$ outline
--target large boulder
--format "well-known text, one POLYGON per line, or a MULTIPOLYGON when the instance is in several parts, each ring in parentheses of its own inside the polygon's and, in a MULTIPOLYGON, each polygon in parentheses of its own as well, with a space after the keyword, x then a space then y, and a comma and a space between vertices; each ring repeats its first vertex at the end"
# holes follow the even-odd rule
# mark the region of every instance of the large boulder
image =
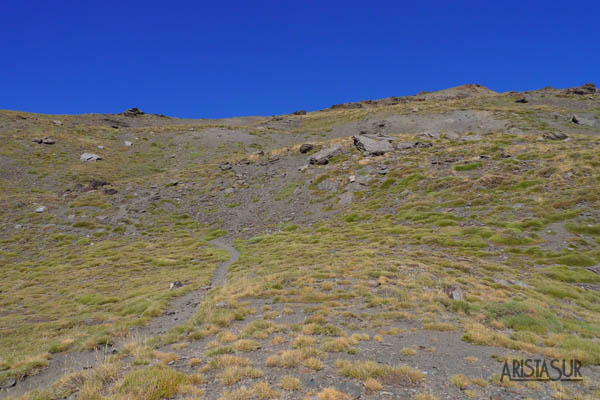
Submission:
POLYGON ((388 138, 378 138, 370 136, 364 135, 353 135, 353 140, 355 147, 365 155, 372 156, 377 156, 385 154, 387 152, 393 151, 393 147, 388 138))
POLYGON ((342 150, 340 144, 336 144, 328 148, 323 149, 312 155, 309 160, 310 164, 323 165, 327 164, 331 158, 341 154, 342 150))

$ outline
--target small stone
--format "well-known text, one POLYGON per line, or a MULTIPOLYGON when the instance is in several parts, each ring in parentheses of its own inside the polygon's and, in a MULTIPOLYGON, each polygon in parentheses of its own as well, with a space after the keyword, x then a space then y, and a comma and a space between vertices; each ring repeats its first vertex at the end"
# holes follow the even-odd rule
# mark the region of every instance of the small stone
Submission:
POLYGON ((579 124, 580 123, 579 119, 576 115, 572 115, 571 119, 570 120, 571 122, 575 124, 579 124))
POLYGON ((130 141, 126 141, 124 142, 125 146, 130 147, 131 147, 133 143, 130 141))
POLYGON ((314 149, 314 145, 309 143, 304 143, 306 144, 302 144, 299 149, 299 152, 303 154, 307 153, 312 150, 314 149))
POLYGON ((220 169, 224 171, 226 170, 230 170, 232 169, 232 165, 228 162, 227 162, 220 164, 220 169))
POLYGON ((5 380, 0 385, 0 389, 7 389, 16 386, 17 382, 15 378, 9 378, 5 380))
POLYGON ((170 289, 172 289, 179 288, 183 286, 182 282, 178 281, 175 281, 170 284, 170 289))
POLYGON ((37 213, 42 213, 48 209, 44 206, 40 206, 35 209, 36 214, 37 213))
POLYGON ((234 188, 228 188, 224 190, 224 193, 227 195, 232 194, 236 191, 235 190, 234 188))
POLYGON ((304 165, 298 168, 299 173, 300 172, 303 172, 307 170, 309 166, 310 165, 304 165))
POLYGON ((80 160, 83 162, 94 162, 102 159, 101 157, 95 154, 91 153, 84 153, 80 156, 80 160))
POLYGON ((42 144, 44 144, 51 145, 56 143, 56 141, 55 140, 51 138, 46 137, 42 139, 42 144))
POLYGON ((450 298, 454 300, 464 300, 464 292, 460 287, 453 285, 449 285, 445 287, 444 288, 444 293, 450 298))
POLYGON ((56 126, 60 126, 63 125, 63 122, 59 120, 52 120, 52 123, 56 125, 56 126))
POLYGON ((104 146, 103 145, 99 145, 98 147, 97 145, 98 149, 104 149, 104 146))
POLYGON ((356 181, 356 177, 354 175, 350 175, 352 176, 349 176, 349 180, 352 184, 353 183, 356 181))

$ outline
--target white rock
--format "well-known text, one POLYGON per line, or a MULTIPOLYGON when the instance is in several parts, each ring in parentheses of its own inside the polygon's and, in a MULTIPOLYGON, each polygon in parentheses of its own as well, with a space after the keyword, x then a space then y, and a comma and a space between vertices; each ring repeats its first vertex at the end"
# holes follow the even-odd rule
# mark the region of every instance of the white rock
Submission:
POLYGON ((131 147, 133 143, 129 141, 126 141, 124 142, 125 146, 130 147, 131 147))
POLYGON ((84 153, 80 156, 80 160, 83 162, 95 161, 103 159, 101 157, 95 154, 91 153, 84 153))
POLYGON ((39 206, 39 207, 35 209, 36 214, 37 213, 41 213, 45 211, 46 211, 47 208, 44 206, 39 206))

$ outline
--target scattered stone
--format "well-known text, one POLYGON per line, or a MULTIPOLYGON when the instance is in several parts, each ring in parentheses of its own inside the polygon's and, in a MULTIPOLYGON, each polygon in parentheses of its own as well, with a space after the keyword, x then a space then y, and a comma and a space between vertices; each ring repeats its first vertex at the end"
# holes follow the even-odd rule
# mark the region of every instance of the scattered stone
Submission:
POLYGON ((321 150, 314 154, 310 157, 309 162, 311 164, 324 165, 328 163, 330 159, 342 153, 341 145, 337 144, 327 148, 321 150))
POLYGON ((263 150, 258 150, 260 151, 256 151, 252 154, 258 156, 263 156, 265 154, 263 150))
POLYGON ((52 122, 54 125, 59 126, 63 125, 63 122, 59 120, 52 120, 52 122))
POLYGON ((568 135, 561 133, 548 132, 543 135, 543 139, 544 138, 548 140, 564 140, 568 138, 568 135))
POLYGON ((579 119, 576 115, 572 115, 571 119, 570 120, 571 122, 575 124, 579 124, 580 123, 579 119))
POLYGON ((374 171, 377 172, 375 173, 382 175, 386 175, 389 171, 387 167, 383 166, 384 167, 380 167, 374 171))
POLYGON ((353 183, 356 181, 356 177, 354 175, 350 175, 352 176, 349 176, 349 180, 352 184, 353 183))
POLYGON ((350 398, 355 399, 360 398, 362 390, 361 386, 353 382, 339 381, 333 385, 335 388, 345 394, 350 396, 350 398))
POLYGON ((303 154, 307 153, 312 150, 314 149, 314 145, 309 143, 304 143, 306 144, 302 144, 299 149, 299 152, 303 154))
POLYGON ((317 189, 325 191, 335 191, 338 189, 338 185, 337 181, 334 181, 330 179, 326 179, 317 184, 317 189))
POLYGON ((460 139, 463 141, 479 141, 483 139, 481 135, 476 134, 472 134, 474 135, 470 135, 464 136, 460 139))
POLYGON ((233 194, 235 191, 235 189, 233 188, 228 188, 224 190, 224 193, 227 195, 233 194))
POLYGON ((413 145, 414 148, 426 148, 433 147, 433 144, 428 142, 415 142, 413 145))
POLYGON ((528 101, 526 97, 524 96, 526 95, 521 94, 519 98, 519 99, 516 100, 515 103, 519 103, 523 104, 528 103, 528 101))
POLYGON ((35 209, 36 214, 37 213, 42 213, 47 210, 47 207, 43 206, 40 206, 35 209))
POLYGON ((133 107, 123 112, 122 115, 128 117, 135 117, 140 116, 145 114, 144 112, 135 107, 133 107))
POLYGON ((229 304, 226 302, 217 302, 215 305, 216 308, 221 308, 221 309, 225 308, 229 308, 229 304))
POLYGON ((309 166, 310 165, 304 165, 298 168, 299 173, 300 172, 303 172, 307 170, 309 166))
POLYGON ((364 175, 357 177, 357 179, 356 180, 358 184, 362 186, 369 186, 369 185, 373 179, 373 176, 369 175, 364 175))
POLYGON ((404 150, 413 148, 415 142, 395 142, 393 145, 396 150, 404 150))
POLYGON ((579 87, 569 88, 565 90, 565 93, 569 94, 584 95, 595 94, 597 91, 595 84, 591 83, 587 83, 579 87))
POLYGON ((426 139, 430 139, 435 140, 440 139, 442 134, 439 132, 423 132, 416 135, 417 138, 426 139))
POLYGON ((20 224, 16 224, 14 227, 14 229, 18 229, 17 230, 22 228, 22 225, 20 224))
POLYGON ((232 169, 232 165, 228 162, 227 162, 220 164, 220 169, 224 171, 226 170, 230 170, 232 169))
POLYGON ((104 194, 110 195, 114 195, 118 193, 118 191, 116 189, 112 188, 104 188, 103 191, 104 194))
POLYGON ((293 115, 306 115, 307 113, 307 111, 305 110, 298 110, 294 112, 293 115))
POLYGON ((57 142, 53 139, 48 137, 43 137, 45 138, 35 138, 31 141, 35 143, 42 144, 51 145, 56 143, 57 142))
POLYGON ((130 141, 126 141, 124 142, 125 146, 130 147, 131 147, 133 143, 130 141))
POLYGON ((275 156, 270 157, 268 161, 270 162, 268 163, 274 163, 280 160, 280 157, 277 155, 273 155, 275 156))
POLYGON ((103 145, 99 145, 98 147, 97 145, 98 149, 104 149, 104 146, 103 145))
POLYGON ((80 156, 80 160, 83 162, 94 162, 102 159, 101 157, 95 154, 91 153, 84 153, 80 156))
POLYGON ((183 286, 182 282, 178 281, 175 281, 170 284, 170 289, 172 289, 179 288, 183 286))
POLYGON ((339 204, 343 206, 345 206, 350 204, 353 202, 354 196, 353 192, 348 191, 339 196, 339 204))
POLYGON ((173 187, 179 185, 179 181, 177 180, 172 180, 174 181, 170 181, 167 185, 169 187, 173 187))
POLYGON ((0 385, 0 389, 7 389, 16 386, 17 382, 15 378, 9 378, 5 380, 0 385))
POLYGON ((356 148, 360 151, 365 155, 370 156, 377 156, 385 154, 385 153, 394 150, 389 140, 380 140, 370 136, 364 135, 354 135, 353 138, 353 142, 356 148))
POLYGON ((450 298, 454 300, 464 300, 464 292, 460 287, 453 285, 449 285, 444 287, 444 293, 450 298))

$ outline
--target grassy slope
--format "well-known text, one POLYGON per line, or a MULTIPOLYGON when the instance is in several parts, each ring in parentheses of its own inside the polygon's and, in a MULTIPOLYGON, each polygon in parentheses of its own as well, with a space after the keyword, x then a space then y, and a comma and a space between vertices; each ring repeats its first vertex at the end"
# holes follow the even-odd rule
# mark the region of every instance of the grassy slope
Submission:
MULTIPOLYGON (((537 137, 492 133, 480 142, 435 141, 433 148, 413 150, 376 159, 389 167, 389 173, 372 182, 368 189, 354 193, 354 204, 334 219, 312 226, 235 242, 243 257, 231 268, 227 285, 213 292, 194 320, 150 344, 154 347, 171 342, 176 350, 198 341, 211 340, 197 364, 201 373, 218 378, 223 385, 283 367, 284 363, 320 370, 326 363, 343 376, 357 380, 400 378, 422 382, 423 377, 410 369, 381 371, 337 361, 336 351, 352 354, 360 338, 378 341, 377 336, 393 334, 397 321, 417 321, 422 329, 461 330, 466 341, 549 356, 574 357, 591 364, 600 364, 600 293, 578 287, 574 283, 598 285, 600 276, 586 269, 600 262, 598 215, 599 159, 595 137, 577 136, 567 142, 538 141, 537 137), (227 337, 233 326, 240 340, 259 341, 263 349, 273 340, 283 341, 285 350, 256 366, 259 372, 245 369, 244 348, 261 351, 250 343, 227 337), (303 323, 278 324, 272 320, 283 313, 304 315, 303 323), (465 300, 449 300, 442 290, 448 286, 463 287, 465 300), (273 298, 277 310, 252 306, 267 298, 273 298), (567 232, 559 247, 547 245, 562 231, 567 232), (234 352, 239 359, 227 361, 220 354, 234 352), (431 163, 448 159, 454 160, 451 167, 431 163), (224 300, 229 307, 213 307, 224 300)), ((173 292, 164 290, 176 269, 178 280, 200 277, 186 291, 208 282, 211 270, 224 255, 204 246, 209 227, 199 225, 183 212, 155 206, 137 224, 142 237, 132 238, 97 221, 68 234, 46 224, 56 223, 49 214, 20 213, 4 224, 26 223, 30 228, 6 236, 2 242, 2 307, 10 312, 1 316, 2 326, 10 327, 0 340, 5 375, 21 374, 43 364, 48 351, 93 347, 160 312, 173 292), (103 320, 102 326, 86 326, 80 322, 87 318, 103 320)), ((67 153, 59 176, 66 182, 98 178, 126 184, 141 178, 164 185, 169 164, 164 152, 140 152, 133 161, 116 146, 111 149, 123 162, 97 164, 92 177, 80 163, 69 163, 67 153)), ((61 201, 52 189, 17 188, 14 181, 3 177, 3 202, 12 205, 30 195, 34 202, 61 201)), ((366 116, 367 110, 350 110, 308 115, 306 128, 315 131, 366 116)), ((95 216, 114 206, 110 197, 93 192, 70 203, 73 213, 95 216)), ((172 375, 172 370, 149 366, 168 378, 157 386, 175 385, 175 390, 192 395, 203 378, 199 375, 172 375)), ((362 175, 369 161, 357 163, 351 150, 327 171, 327 179, 347 180, 349 164, 353 175, 362 175)), ((141 365, 172 359, 166 355, 138 342, 128 350, 141 365)), ((140 377, 131 374, 109 387, 108 393, 139 395, 140 377)), ((107 378, 86 374, 80 376, 94 393, 122 374, 116 367, 107 378)), ((248 393, 224 392, 225 397, 275 396, 266 385, 255 385, 248 393)), ((24 163, 43 180, 48 161, 42 153, 24 163)), ((506 100, 481 102, 478 107, 500 113, 511 111, 506 100)), ((513 119, 542 129, 531 111, 513 119)), ((110 134, 99 128, 72 142, 77 152, 79 140, 91 141, 97 135, 110 134)), ((315 193, 324 208, 336 205, 334 196, 315 193)), ((168 134, 146 149, 169 147, 168 134)), ((186 176, 196 169, 212 179, 212 173, 191 164, 186 176)), ((14 156, 20 149, 5 146, 2 154, 14 156)), ((369 361, 369 353, 359 353, 360 362, 369 361)), ((69 389, 68 379, 53 390, 69 389)), ((440 111, 436 102, 421 105, 440 111)), ((72 141, 72 131, 58 139, 72 141)), ((387 112, 397 112, 403 105, 388 108, 387 112)), ((451 106, 467 107, 468 100, 451 106)))

